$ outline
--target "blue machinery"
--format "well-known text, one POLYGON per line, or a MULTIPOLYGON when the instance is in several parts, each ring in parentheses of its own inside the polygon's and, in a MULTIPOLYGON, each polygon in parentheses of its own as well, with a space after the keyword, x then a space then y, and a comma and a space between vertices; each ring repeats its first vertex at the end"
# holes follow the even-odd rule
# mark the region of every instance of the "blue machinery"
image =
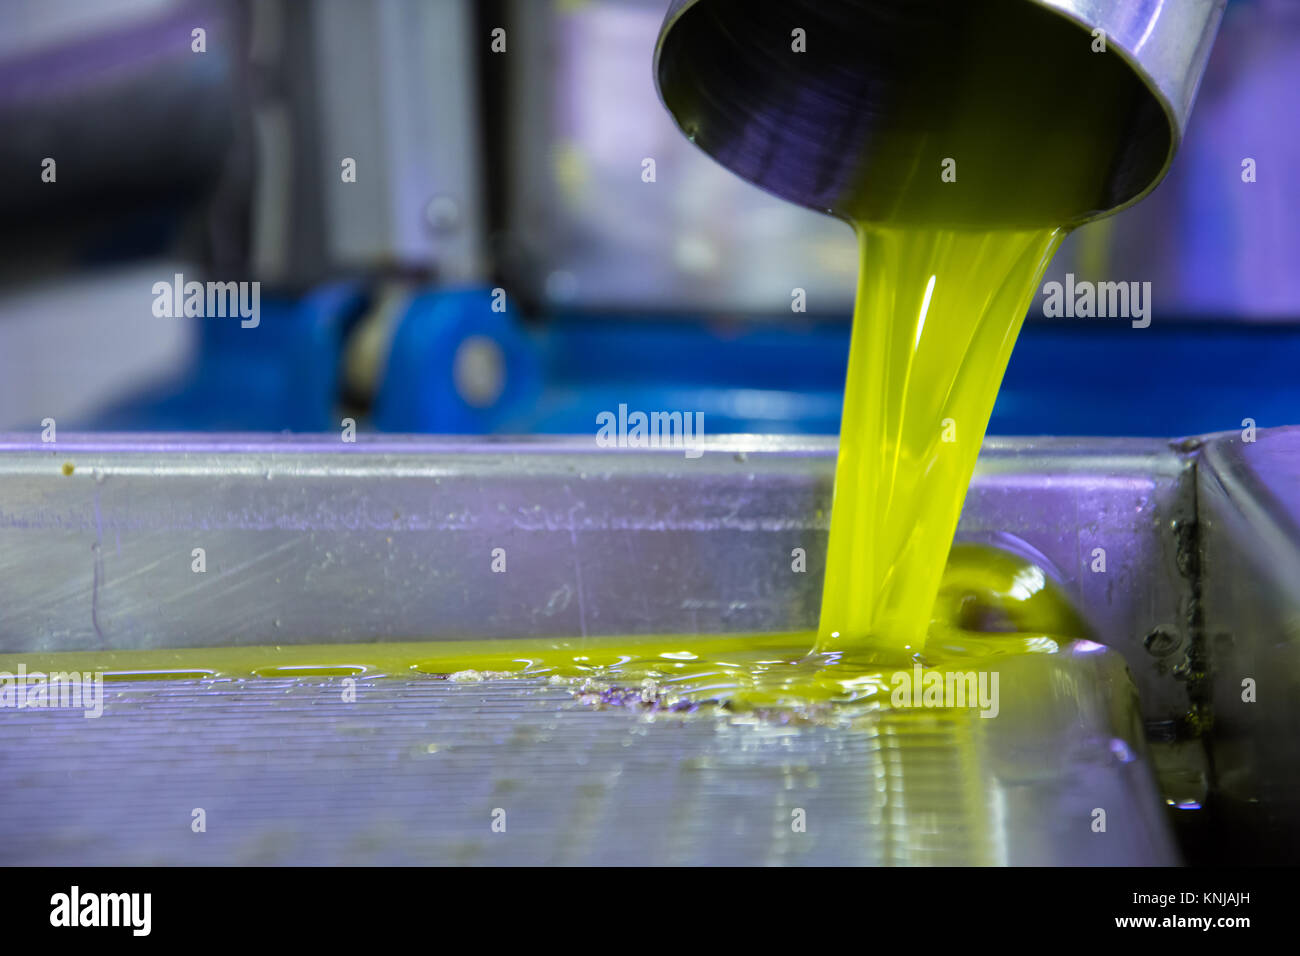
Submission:
MULTIPOLYGON (((557 315, 534 325, 511 309, 494 313, 487 288, 415 293, 400 312, 375 381, 369 416, 359 416, 361 430, 447 434, 594 434, 597 414, 626 403, 633 410, 702 411, 707 433, 833 434, 837 432, 848 343, 847 322, 813 319, 801 327, 750 324, 729 326, 664 316, 557 315), (465 342, 489 343, 499 362, 499 384, 488 401, 468 402, 457 385, 454 364, 465 342)), ((1238 429, 1248 417, 1261 427, 1295 421, 1300 404, 1300 330, 1293 326, 1158 322, 1136 331, 1123 320, 1027 321, 1010 363, 988 433, 993 434, 1168 436, 1238 429)), ((203 319, 199 358, 183 379, 107 412, 93 427, 127 430, 246 430, 333 431, 340 426, 344 350, 369 298, 360 284, 339 284, 320 288, 297 300, 263 297, 261 325, 251 330, 225 319, 203 319)))

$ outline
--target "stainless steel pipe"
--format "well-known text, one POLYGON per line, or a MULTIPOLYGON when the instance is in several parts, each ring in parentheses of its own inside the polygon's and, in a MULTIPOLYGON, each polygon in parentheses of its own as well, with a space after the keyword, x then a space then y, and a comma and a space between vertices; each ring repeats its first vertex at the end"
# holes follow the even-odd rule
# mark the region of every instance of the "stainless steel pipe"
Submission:
MULTIPOLYGON (((1010 84, 985 99, 990 118, 1000 119, 1020 102, 1019 92, 1046 81, 1069 93, 1051 110, 1023 118, 1031 135, 1061 136, 1071 109, 1090 102, 1089 84, 1101 77, 1114 96, 1103 121, 1113 128, 1083 131, 1115 138, 1095 197, 1064 210, 1066 220, 1077 223, 1114 212, 1139 200, 1164 177, 1179 144, 1226 0, 753 0, 673 0, 661 31, 655 54, 655 77, 663 102, 685 134, 720 163, 742 177, 789 201, 846 218, 870 218, 868 197, 897 187, 887 175, 863 182, 864 170, 899 169, 943 156, 943 130, 937 126, 946 99, 959 100, 973 46, 993 43, 1007 77, 1023 74, 1024 84, 1010 84), (1080 57, 1103 33, 1108 57, 1094 61, 1080 57), (804 56, 790 56, 796 30, 803 32, 804 56), (1082 61, 1098 76, 1064 72, 1082 61), (899 128, 912 138, 900 149, 899 128)), ((1008 171, 992 201, 1015 207, 1021 171, 1008 171)))

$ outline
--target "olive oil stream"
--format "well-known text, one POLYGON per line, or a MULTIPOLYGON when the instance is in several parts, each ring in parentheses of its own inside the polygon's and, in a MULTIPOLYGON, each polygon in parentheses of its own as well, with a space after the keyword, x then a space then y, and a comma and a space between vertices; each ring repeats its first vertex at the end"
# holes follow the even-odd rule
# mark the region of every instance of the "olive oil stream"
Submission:
POLYGON ((861 265, 844 404, 817 650, 877 648, 901 659, 924 648, 932 610, 960 512, 1002 376, 1037 282, 1064 233, 1060 229, 978 232, 858 224, 861 265))
POLYGON ((845 203, 860 245, 860 264, 817 650, 861 652, 868 648, 899 659, 924 651, 935 599, 966 491, 1010 354, 1043 272, 1070 228, 1117 204, 1113 175, 1118 166, 1139 167, 1132 146, 1162 125, 1157 117, 1148 130, 1128 125, 1148 95, 1117 54, 1094 51, 1089 34, 1063 16, 1021 0, 973 0, 960 4, 878 4, 882 16, 909 33, 902 37, 875 28, 845 39, 836 51, 849 72, 859 45, 886 63, 906 49, 909 80, 887 106, 872 93, 863 98, 876 122, 853 181, 859 184, 845 203), (922 11, 939 11, 951 29, 935 30, 922 11))

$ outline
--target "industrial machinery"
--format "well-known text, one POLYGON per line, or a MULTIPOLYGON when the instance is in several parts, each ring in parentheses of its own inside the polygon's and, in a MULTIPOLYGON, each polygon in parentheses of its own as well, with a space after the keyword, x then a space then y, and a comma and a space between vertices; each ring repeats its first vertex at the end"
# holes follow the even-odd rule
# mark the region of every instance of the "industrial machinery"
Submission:
POLYGON ((835 444, 825 439, 740 438, 712 443, 697 462, 664 450, 609 455, 577 440, 463 441, 370 438, 343 449, 334 440, 92 436, 61 440, 57 449, 10 439, 3 445, 5 665, 59 651, 316 645, 343 644, 341 661, 311 660, 250 680, 206 675, 198 654, 160 674, 126 673, 106 684, 103 720, 84 720, 81 711, 12 711, 4 717, 6 859, 134 863, 443 862, 1172 863, 1185 851, 1286 860, 1297 839, 1291 590, 1300 548, 1284 489, 1293 484, 1297 433, 1288 429, 1183 442, 1054 439, 990 441, 968 498, 962 533, 1012 533, 1043 553, 1092 617, 1099 642, 1085 655, 1037 660, 1064 689, 1039 708, 1019 710, 1006 689, 1000 718, 911 727, 867 719, 848 725, 759 721, 741 714, 658 716, 639 702, 594 704, 542 677, 458 682, 338 667, 364 642, 802 630, 816 622, 818 575, 792 575, 780 556, 823 547, 835 444), (197 843, 187 827, 192 805, 230 821, 197 843), (494 807, 518 808, 509 841, 497 841, 484 822, 494 807), (94 790, 58 786, 73 764, 100 782, 94 790), (488 569, 494 546, 510 551, 509 587, 488 569), (1110 807, 1107 836, 1090 831, 1088 813, 1110 807), (908 733, 940 737, 913 762, 908 733), (818 822, 801 835, 789 830, 794 807, 818 822), (962 734, 976 734, 978 759, 963 763, 962 734), (193 547, 207 552, 207 574, 192 573, 193 547), (1242 701, 1245 678, 1259 684, 1260 703, 1242 701), (357 680, 356 704, 340 696, 348 675, 357 680), (1105 573, 1092 571, 1096 547, 1107 552, 1105 573))
MULTIPOLYGON (((1258 0, 1005 0, 1107 40, 1143 89, 1104 213, 1150 198, 1073 234, 1042 281, 1155 279, 1154 322, 1055 321, 1035 296, 961 514, 957 538, 1015 548, 1081 613, 1089 636, 1001 657, 998 717, 952 708, 731 706, 725 696, 672 693, 672 669, 700 636, 729 649, 818 628, 856 263, 840 175, 877 146, 876 113, 835 114, 843 69, 789 76, 743 56, 763 18, 728 0, 277 2, 117 0, 99 12, 62 0, 0 32, 0 129, 27 132, 0 138, 0 211, 31 233, 6 230, 0 327, 0 695, 16 675, 71 670, 101 675, 100 708, 0 706, 0 864, 742 864, 1151 865, 1289 862, 1300 847, 1300 648, 1294 594, 1300 561, 1300 391, 1289 369, 1300 348, 1295 191, 1277 171, 1294 152, 1296 125, 1277 121, 1300 60, 1300 21, 1289 5, 1258 0), (707 429, 693 448, 607 447, 595 438, 601 415, 628 407, 702 414, 707 429), (152 288, 173 278, 259 283, 258 315, 158 313, 152 288), (571 658, 676 641, 650 684, 593 666, 589 681, 538 662, 557 647, 571 658), (58 159, 57 204, 18 173, 47 154, 58 159), (466 648, 500 666, 442 666, 439 647, 466 648), (90 122, 130 101, 143 103, 119 132, 90 122), (70 767, 96 786, 66 787, 70 767)), ((808 25, 875 10, 934 12, 935 3, 793 3, 808 25)), ((908 80, 864 59, 886 86, 908 80)))

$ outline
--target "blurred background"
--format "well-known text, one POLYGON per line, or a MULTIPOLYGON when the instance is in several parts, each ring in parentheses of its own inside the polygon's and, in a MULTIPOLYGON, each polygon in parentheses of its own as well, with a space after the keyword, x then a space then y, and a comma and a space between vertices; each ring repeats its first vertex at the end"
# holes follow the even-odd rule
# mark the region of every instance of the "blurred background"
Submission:
MULTIPOLYGON (((708 432, 836 432, 857 259, 848 226, 777 200, 725 172, 683 138, 657 100, 650 64, 665 0, 5 0, 0 19, 0 430, 39 430, 47 417, 70 429, 329 431, 350 415, 363 430, 446 433, 592 433, 597 412, 616 408, 703 411, 708 432), (260 318, 255 328, 229 317, 157 317, 153 285, 184 280, 260 282, 260 318), (807 311, 792 312, 792 290, 805 289, 807 311), (642 181, 644 159, 655 159, 655 182, 642 181), (42 179, 45 158, 57 161, 54 182, 42 179), (355 182, 343 182, 344 160, 355 161, 355 182)), ((1300 422, 1300 134, 1294 98, 1300 86, 1300 4, 1292 0, 1231 0, 1182 149, 1168 178, 1142 205, 1074 233, 1046 277, 1152 282, 1153 324, 1142 330, 1121 319, 1049 320, 1031 311, 989 430, 995 434, 1177 435, 1300 422), (1243 159, 1255 160, 1258 181, 1242 183, 1243 159)))

